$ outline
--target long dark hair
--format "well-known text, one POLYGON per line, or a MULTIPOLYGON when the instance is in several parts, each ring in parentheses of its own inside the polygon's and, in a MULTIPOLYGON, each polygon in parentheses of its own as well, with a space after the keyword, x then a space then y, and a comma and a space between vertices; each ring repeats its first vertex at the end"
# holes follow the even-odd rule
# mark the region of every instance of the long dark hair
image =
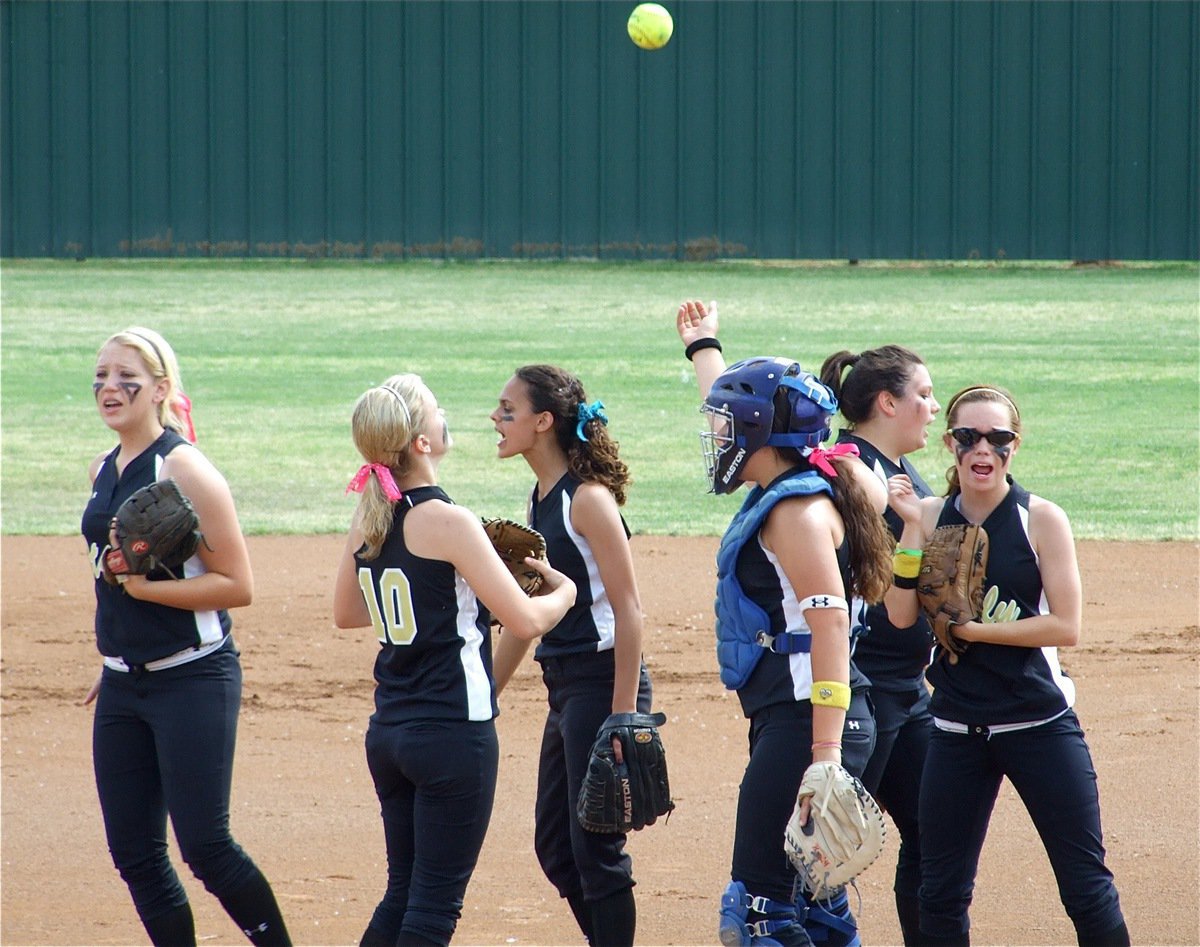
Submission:
POLYGON ((902 396, 916 366, 925 364, 918 354, 902 346, 890 344, 856 354, 844 350, 830 355, 820 369, 820 380, 832 389, 839 402, 840 413, 852 427, 870 419, 876 396, 882 391, 887 391, 898 398, 902 396))
MULTIPOLYGON (((851 591, 871 604, 881 601, 891 583, 894 540, 883 518, 875 508, 863 487, 848 472, 843 472, 829 480, 833 490, 832 501, 843 522, 850 557, 851 591)), ((783 432, 787 430, 790 411, 788 407, 786 389, 780 386, 775 395, 773 430, 783 432)), ((803 469, 817 470, 798 448, 777 448, 785 461, 803 469)))
POLYGON ((610 491, 620 506, 626 502, 626 488, 631 482, 628 467, 618 457, 619 444, 610 437, 605 423, 596 418, 589 419, 583 426, 584 441, 578 435, 579 407, 587 402, 587 395, 580 380, 573 374, 559 367, 543 364, 521 366, 515 373, 527 386, 531 405, 535 412, 550 412, 553 416, 556 441, 566 456, 570 473, 582 482, 598 482, 610 491))

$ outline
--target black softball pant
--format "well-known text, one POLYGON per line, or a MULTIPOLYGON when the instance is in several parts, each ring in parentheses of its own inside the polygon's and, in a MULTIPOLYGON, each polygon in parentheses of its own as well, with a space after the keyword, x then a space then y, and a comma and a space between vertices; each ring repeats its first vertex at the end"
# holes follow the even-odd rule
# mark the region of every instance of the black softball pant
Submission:
MULTIPOLYGON (((806 700, 774 704, 757 711, 749 724, 749 758, 739 791, 731 872, 732 879, 743 882, 751 894, 791 903, 796 872, 784 851, 784 837, 804 773, 812 761, 812 704, 806 700)), ((862 774, 874 744, 874 725, 871 703, 865 692, 853 693, 843 729, 842 766, 856 777, 862 774)))
MULTIPOLYGON (((576 815, 576 803, 598 730, 611 713, 615 670, 615 655, 611 650, 540 659, 543 679, 547 688, 549 708, 542 737, 535 809, 535 850, 544 874, 564 899, 579 898, 593 902, 633 886, 631 858, 624 852, 626 837, 624 833, 595 833, 582 829, 576 815)), ((645 666, 641 668, 636 709, 648 714, 652 707, 652 687, 645 666)))
POLYGON ((404 724, 379 724, 371 720, 365 739, 367 761, 380 803, 388 865, 387 889, 368 926, 393 944, 402 932, 416 934, 435 944, 448 944, 459 920, 467 886, 476 865, 491 816, 497 780, 499 749, 494 721, 416 721, 404 724))
MULTIPOLYGON (((970 931, 968 914, 984 839, 1002 780, 1007 777, 1022 799, 1048 854, 1058 885, 1060 898, 1082 942, 1106 934, 1124 922, 1112 873, 1105 867, 1096 772, 1084 736, 1073 710, 1052 721, 1027 729, 992 735, 951 733, 934 728, 923 774, 920 813, 922 835, 921 933, 941 938, 956 938, 970 931)), ((1018 902, 1020 893, 1010 892, 1018 902)))
POLYGON ((169 859, 166 831, 168 814, 183 858, 208 891, 224 901, 260 875, 252 860, 230 836, 229 805, 242 677, 237 651, 230 645, 188 664, 153 672, 104 670, 96 705, 93 729, 94 770, 109 849, 144 924, 187 904, 187 896, 169 859))
POLYGON ((929 709, 930 694, 923 685, 904 692, 893 692, 872 688, 871 693, 875 714, 876 744, 862 777, 864 785, 886 811, 898 830, 900 841, 894 884, 894 893, 915 902, 918 897, 920 882, 919 790, 933 724, 929 709))

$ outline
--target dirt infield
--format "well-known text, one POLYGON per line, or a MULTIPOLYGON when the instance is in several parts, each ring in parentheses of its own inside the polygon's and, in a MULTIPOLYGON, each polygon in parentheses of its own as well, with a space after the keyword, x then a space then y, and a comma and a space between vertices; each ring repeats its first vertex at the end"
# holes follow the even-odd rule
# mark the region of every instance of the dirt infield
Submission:
MULTIPOLYGON (((340 536, 251 538, 257 589, 254 605, 234 612, 236 638, 243 652, 245 686, 232 815, 233 832, 271 879, 297 944, 356 944, 382 890, 385 873, 382 831, 361 744, 372 701, 374 641, 369 633, 334 630, 329 604, 340 536)), ((1178 543, 1112 544, 1082 542, 1078 548, 1085 577, 1085 624, 1082 645, 1063 653, 1063 664, 1079 684, 1078 705, 1099 773, 1107 847, 1135 944, 1200 945, 1196 891, 1200 889, 1198 670, 1198 545, 1178 543)), ((4 945, 146 944, 147 940, 105 848, 90 764, 90 710, 78 704, 99 668, 91 631, 90 573, 80 538, 5 537, 2 549, 2 705, 0 939, 4 945)), ((734 803, 746 753, 746 728, 735 697, 722 689, 716 675, 710 619, 716 539, 635 537, 634 549, 647 620, 646 658, 654 678, 657 708, 670 716, 664 731, 677 812, 633 838, 641 944, 714 944, 717 899, 728 877, 734 803)), ((568 910, 541 875, 532 850, 532 809, 537 751, 544 705, 542 684, 531 661, 502 698, 500 776, 496 810, 456 937, 456 944, 581 944, 568 910)), ((972 937, 976 945, 1076 943, 1039 841, 1016 795, 1006 784, 993 820, 976 890, 972 937)), ((862 932, 867 944, 899 943, 890 887, 897 842, 893 833, 882 859, 860 879, 862 932)), ((193 901, 200 944, 243 944, 246 940, 177 859, 193 901)))

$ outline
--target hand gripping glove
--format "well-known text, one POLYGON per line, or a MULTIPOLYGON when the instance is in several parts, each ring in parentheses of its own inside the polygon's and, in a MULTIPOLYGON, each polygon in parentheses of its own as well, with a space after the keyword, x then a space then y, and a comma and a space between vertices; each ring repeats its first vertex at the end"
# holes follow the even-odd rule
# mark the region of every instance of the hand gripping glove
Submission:
POLYGON ((584 830, 602 833, 625 833, 654 823, 659 816, 670 813, 675 806, 670 793, 665 752, 657 729, 666 722, 665 714, 620 713, 609 716, 599 730, 591 751, 587 770, 577 801, 576 816, 584 830), (614 737, 619 739, 624 762, 617 764, 612 744, 614 737))
POLYGON ((981 526, 961 524, 938 527, 924 547, 917 587, 918 602, 929 620, 936 639, 951 663, 957 663, 959 657, 969 644, 955 637, 952 630, 954 625, 980 618, 982 609, 989 545, 987 533, 981 526))
POLYGON ((117 510, 113 528, 116 546, 105 554, 105 573, 115 575, 128 574, 145 575, 157 569, 163 569, 175 577, 173 571, 194 555, 202 539, 197 515, 190 501, 183 495, 174 479, 153 482, 130 495, 117 510))
POLYGON ((546 545, 544 537, 534 529, 509 519, 492 518, 483 520, 483 526, 497 553, 524 592, 532 596, 540 589, 543 579, 542 575, 525 563, 524 558, 530 557, 545 561, 546 557, 546 545))
POLYGON ((882 851, 885 838, 885 824, 882 811, 860 781, 834 762, 815 762, 805 772, 794 809, 785 831, 784 848, 807 891, 817 900, 828 899, 872 864, 882 851), (799 823, 799 803, 807 797, 811 799, 808 820, 802 827, 799 823))

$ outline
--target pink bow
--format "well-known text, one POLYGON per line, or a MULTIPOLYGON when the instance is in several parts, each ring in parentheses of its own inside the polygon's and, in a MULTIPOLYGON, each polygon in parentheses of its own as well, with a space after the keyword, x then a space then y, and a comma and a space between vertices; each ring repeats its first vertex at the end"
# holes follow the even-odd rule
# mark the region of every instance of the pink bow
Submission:
POLYGON ((851 443, 840 443, 829 449, 819 447, 809 448, 804 454, 810 463, 828 477, 836 478, 837 474, 830 460, 842 456, 851 456, 858 457, 860 453, 859 448, 851 443))
POLYGON ((174 405, 177 414, 186 426, 186 430, 183 432, 185 437, 192 443, 196 443, 196 435, 194 425, 191 414, 192 407, 192 403, 189 397, 181 391, 178 391, 176 395, 174 405))
POLYGON ((349 483, 345 492, 362 492, 365 488, 371 473, 374 472, 387 499, 394 502, 402 498, 402 493, 399 489, 389 468, 381 463, 369 463, 363 465, 349 483))

